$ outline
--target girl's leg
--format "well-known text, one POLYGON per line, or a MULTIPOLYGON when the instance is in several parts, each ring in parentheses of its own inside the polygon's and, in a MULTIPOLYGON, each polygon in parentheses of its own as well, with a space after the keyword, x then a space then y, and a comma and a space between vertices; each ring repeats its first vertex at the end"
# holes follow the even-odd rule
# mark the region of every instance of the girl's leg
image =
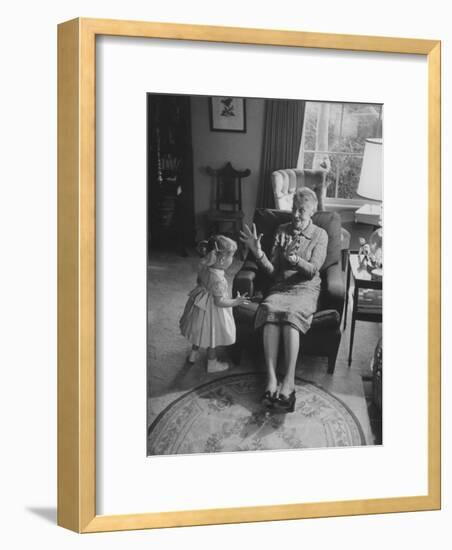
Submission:
POLYGON ((280 326, 275 324, 268 323, 263 326, 263 343, 265 362, 267 374, 267 382, 266 391, 270 391, 272 393, 276 392, 278 383, 277 382, 276 371, 278 356, 280 333, 280 326))
POLYGON ((300 344, 299 331, 293 327, 287 324, 282 327, 284 346, 284 351, 286 372, 279 393, 287 397, 295 388, 295 372, 300 344))
POLYGON ((192 345, 192 348, 189 355, 188 360, 189 363, 194 363, 196 359, 198 351, 199 351, 199 346, 195 345, 192 345))
POLYGON ((229 369, 229 364, 227 363, 218 361, 216 348, 207 348, 207 372, 211 373, 224 371, 229 369))

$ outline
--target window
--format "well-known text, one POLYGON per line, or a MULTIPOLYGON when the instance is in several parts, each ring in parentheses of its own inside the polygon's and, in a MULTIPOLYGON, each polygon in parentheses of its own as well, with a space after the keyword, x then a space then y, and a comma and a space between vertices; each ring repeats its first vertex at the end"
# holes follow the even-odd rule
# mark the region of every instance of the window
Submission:
POLYGON ((321 167, 329 166, 327 197, 342 199, 350 199, 359 198, 356 192, 358 186, 366 138, 382 137, 382 105, 376 104, 362 104, 313 102, 307 101, 306 106, 303 134, 299 160, 299 166, 305 169, 317 169, 321 167))

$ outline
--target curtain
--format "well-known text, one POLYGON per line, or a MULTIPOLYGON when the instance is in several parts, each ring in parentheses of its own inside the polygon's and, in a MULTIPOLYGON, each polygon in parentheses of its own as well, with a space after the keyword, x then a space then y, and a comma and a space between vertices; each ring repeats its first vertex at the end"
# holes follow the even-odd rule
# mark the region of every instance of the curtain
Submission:
POLYGON ((276 170, 287 168, 296 168, 300 149, 305 111, 305 101, 299 100, 284 100, 273 99, 266 100, 265 113, 263 147, 260 188, 258 198, 258 208, 274 208, 274 201, 271 183, 271 173, 276 170))

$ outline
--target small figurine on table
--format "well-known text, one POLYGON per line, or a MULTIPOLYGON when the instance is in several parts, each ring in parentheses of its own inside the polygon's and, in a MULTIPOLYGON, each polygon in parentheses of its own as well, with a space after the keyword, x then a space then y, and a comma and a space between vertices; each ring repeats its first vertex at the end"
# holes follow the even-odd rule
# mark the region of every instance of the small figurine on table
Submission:
POLYGON ((359 240, 360 246, 358 253, 358 258, 361 268, 365 269, 374 267, 374 262, 372 258, 370 245, 366 241, 362 236, 359 240))

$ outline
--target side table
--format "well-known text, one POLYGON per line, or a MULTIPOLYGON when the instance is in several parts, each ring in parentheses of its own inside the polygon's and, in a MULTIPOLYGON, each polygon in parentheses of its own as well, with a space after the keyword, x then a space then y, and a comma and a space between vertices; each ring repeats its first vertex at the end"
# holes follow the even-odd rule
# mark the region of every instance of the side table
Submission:
POLYGON ((352 314, 350 336, 348 363, 350 367, 352 360, 352 355, 354 339, 355 325, 356 321, 378 322, 382 322, 382 280, 373 280, 367 269, 361 266, 359 261, 357 252, 351 251, 348 258, 346 291, 344 315, 344 331, 346 327, 347 317, 348 301, 351 277, 353 277, 354 284, 352 314))

